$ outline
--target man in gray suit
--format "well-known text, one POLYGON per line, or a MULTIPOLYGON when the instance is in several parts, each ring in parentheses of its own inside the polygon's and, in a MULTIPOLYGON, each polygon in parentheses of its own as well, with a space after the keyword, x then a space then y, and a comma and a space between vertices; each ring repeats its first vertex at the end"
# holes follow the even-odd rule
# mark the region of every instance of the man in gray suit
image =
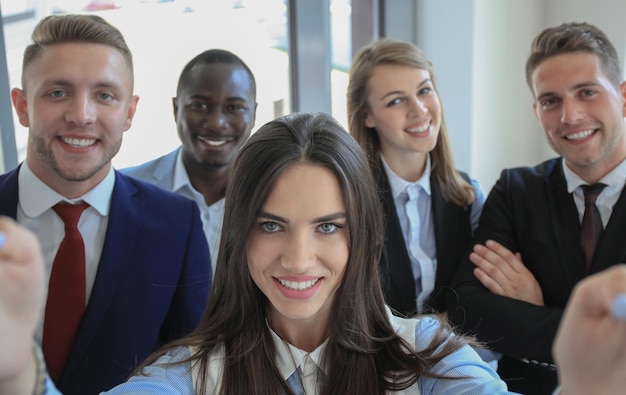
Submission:
POLYGON ((254 125, 257 105, 255 79, 250 69, 239 57, 225 50, 213 49, 201 53, 186 64, 179 78, 176 97, 172 99, 177 130, 182 145, 172 152, 142 165, 121 170, 126 174, 146 181, 194 200, 200 209, 204 230, 209 246, 213 271, 217 262, 224 209, 224 199, 227 182, 233 160, 241 146, 248 138, 254 125))

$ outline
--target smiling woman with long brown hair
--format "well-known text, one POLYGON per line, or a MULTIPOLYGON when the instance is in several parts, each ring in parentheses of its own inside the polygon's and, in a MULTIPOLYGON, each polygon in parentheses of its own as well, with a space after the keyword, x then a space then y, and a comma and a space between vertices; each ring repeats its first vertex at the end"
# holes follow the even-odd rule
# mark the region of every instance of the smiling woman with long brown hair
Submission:
POLYGON ((161 349, 136 370, 135 375, 106 394, 313 394, 494 394, 507 393, 506 385, 469 345, 468 339, 455 335, 449 326, 434 315, 407 319, 395 317, 385 304, 377 272, 383 240, 381 208, 366 157, 355 140, 330 115, 301 113, 287 116, 266 124, 250 137, 236 158, 227 189, 223 231, 218 262, 208 305, 200 324, 192 334, 161 349))

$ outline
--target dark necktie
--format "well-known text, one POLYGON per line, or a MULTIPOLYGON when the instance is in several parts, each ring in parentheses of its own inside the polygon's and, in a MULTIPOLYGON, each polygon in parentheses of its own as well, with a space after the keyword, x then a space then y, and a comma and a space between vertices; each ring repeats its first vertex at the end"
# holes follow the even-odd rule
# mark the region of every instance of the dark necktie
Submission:
POLYGON ((65 223, 65 234, 54 260, 51 272, 45 313, 43 335, 43 349, 47 365, 51 378, 58 383, 75 338, 86 305, 85 264, 85 251, 83 239, 77 227, 78 221, 83 211, 88 207, 87 202, 75 205, 60 203, 52 208, 65 223))
POLYGON ((582 187, 585 199, 585 208, 582 221, 581 232, 581 245, 584 256, 586 273, 589 273, 592 260, 594 256, 595 250, 603 230, 603 226, 600 214, 595 202, 598 196, 606 185, 599 183, 597 184, 580 186, 582 187))

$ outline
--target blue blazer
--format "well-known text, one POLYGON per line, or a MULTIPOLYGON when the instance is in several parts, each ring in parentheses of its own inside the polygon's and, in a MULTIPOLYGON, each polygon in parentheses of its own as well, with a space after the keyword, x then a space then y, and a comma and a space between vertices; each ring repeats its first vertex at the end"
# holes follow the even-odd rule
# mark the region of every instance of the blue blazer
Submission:
MULTIPOLYGON (((136 366, 163 344, 188 334, 198 323, 205 307, 211 282, 210 260, 197 206, 192 201, 117 172, 112 195, 108 226, 95 282, 76 338, 60 381, 56 386, 66 395, 82 395, 97 394, 126 380, 136 366)), ((16 169, 0 176, 0 214, 15 218, 18 204, 18 173, 16 169)))

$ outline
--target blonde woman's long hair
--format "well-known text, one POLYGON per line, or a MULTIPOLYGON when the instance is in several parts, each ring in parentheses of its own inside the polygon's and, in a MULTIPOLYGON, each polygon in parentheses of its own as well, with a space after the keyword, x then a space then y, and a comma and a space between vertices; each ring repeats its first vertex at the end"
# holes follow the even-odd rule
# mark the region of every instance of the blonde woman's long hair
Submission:
MULTIPOLYGON (((367 155, 371 169, 376 177, 380 177, 380 140, 376 130, 365 125, 366 112, 368 111, 368 83, 376 66, 384 65, 401 65, 426 70, 430 73, 434 89, 438 95, 438 91, 432 68, 432 64, 421 50, 409 42, 389 39, 379 39, 362 48, 355 56, 351 67, 347 95, 348 128, 350 132, 359 143, 367 155)), ((433 173, 440 185, 442 193, 445 199, 459 206, 469 206, 475 199, 475 192, 471 185, 463 179, 456 170, 447 130, 444 108, 442 103, 441 108, 442 119, 436 145, 430 153, 433 173)))

